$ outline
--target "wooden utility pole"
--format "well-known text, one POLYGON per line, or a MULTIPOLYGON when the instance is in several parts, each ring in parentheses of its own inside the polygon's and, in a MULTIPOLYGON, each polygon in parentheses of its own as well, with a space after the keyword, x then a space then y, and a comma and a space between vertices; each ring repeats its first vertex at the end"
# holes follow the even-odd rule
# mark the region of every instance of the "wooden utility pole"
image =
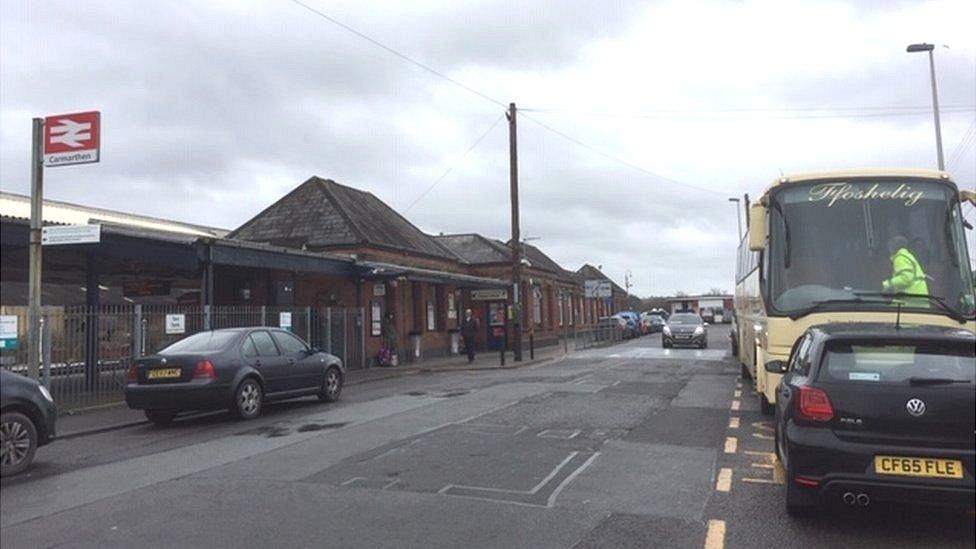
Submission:
POLYGON ((32 156, 30 169, 31 177, 31 211, 29 237, 28 313, 28 353, 27 357, 28 375, 31 379, 39 379, 40 368, 41 340, 42 237, 43 181, 44 170, 43 157, 43 138, 45 119, 35 117, 32 121, 32 156))
POLYGON ((512 226, 511 245, 513 306, 512 307, 512 319, 514 360, 517 362, 522 360, 522 332, 521 321, 522 314, 520 288, 521 284, 521 252, 518 195, 517 131, 516 122, 516 115, 517 111, 515 103, 510 103, 507 115, 509 124, 511 219, 512 226))

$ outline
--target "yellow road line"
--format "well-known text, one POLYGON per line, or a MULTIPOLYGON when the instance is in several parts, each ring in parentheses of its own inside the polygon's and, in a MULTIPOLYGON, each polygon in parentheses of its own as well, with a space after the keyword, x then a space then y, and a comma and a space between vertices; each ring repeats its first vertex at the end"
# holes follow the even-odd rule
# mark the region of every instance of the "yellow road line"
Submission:
POLYGON ((740 418, 738 417, 730 417, 729 422, 729 428, 736 429, 738 429, 740 425, 740 418))
POLYGON ((748 455, 761 456, 767 457, 769 459, 775 459, 776 455, 772 452, 754 451, 747 451, 743 452, 748 455))
POLYGON ((724 450, 726 454, 732 454, 736 453, 737 447, 737 437, 727 437, 725 441, 724 450))
POLYGON ((775 468, 775 465, 762 463, 752 463, 751 466, 755 468, 762 468, 771 469, 775 468))
POLYGON ((719 520, 709 520, 707 534, 704 549, 724 549, 724 541, 726 529, 726 525, 725 521, 719 520))
POLYGON ((753 435, 752 436, 760 439, 767 440, 775 440, 774 436, 767 435, 759 433, 753 433, 753 435))
POLYGON ((722 492, 729 492, 731 488, 732 480, 732 469, 728 468, 722 468, 719 473, 716 485, 716 490, 722 492))
POLYGON ((741 390, 738 389, 734 391, 734 397, 739 398, 741 397, 741 390))
POLYGON ((740 407, 740 403, 739 400, 733 400, 731 404, 731 410, 736 411, 738 411, 740 407))

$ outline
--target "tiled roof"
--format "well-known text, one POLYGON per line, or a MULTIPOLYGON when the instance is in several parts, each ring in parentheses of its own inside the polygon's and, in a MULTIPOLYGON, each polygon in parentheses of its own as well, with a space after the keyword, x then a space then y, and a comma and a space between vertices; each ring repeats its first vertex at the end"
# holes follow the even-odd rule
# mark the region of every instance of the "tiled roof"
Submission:
POLYGON ((231 233, 231 238, 271 243, 295 248, 324 249, 336 247, 363 245, 389 248, 456 261, 457 256, 404 218, 389 206, 371 193, 342 185, 331 180, 312 177, 301 185, 231 233))
POLYGON ((450 250, 464 261, 471 264, 481 264, 506 263, 511 261, 511 252, 507 246, 496 240, 489 239, 483 236, 474 233, 468 234, 440 235, 434 237, 436 241, 450 250))

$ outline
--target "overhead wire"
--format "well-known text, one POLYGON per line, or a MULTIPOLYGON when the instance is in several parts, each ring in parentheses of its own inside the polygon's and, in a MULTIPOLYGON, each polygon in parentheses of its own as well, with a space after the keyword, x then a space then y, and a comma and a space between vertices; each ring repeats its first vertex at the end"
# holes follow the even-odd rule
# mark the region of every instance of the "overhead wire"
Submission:
POLYGON ((403 214, 408 212, 421 200, 429 193, 457 167, 467 156, 473 150, 484 140, 505 116, 503 113, 492 123, 488 129, 475 140, 455 162, 427 187, 427 189, 423 192, 409 205, 404 209, 403 214))
MULTIPOLYGON (((859 112, 853 111, 842 114, 829 114, 842 109, 821 109, 825 114, 775 114, 782 112, 812 112, 812 110, 800 109, 773 109, 685 110, 670 110, 631 112, 604 112, 563 109, 530 109, 519 110, 547 114, 588 116, 589 117, 638 119, 721 118, 733 120, 762 118, 790 120, 799 119, 840 119, 918 116, 929 116, 931 110, 896 110, 872 112, 859 112)), ((939 110, 943 114, 976 112, 976 106, 971 107, 947 107, 939 110)))
POLYGON ((650 171, 644 168, 603 151, 557 129, 523 112, 522 117, 527 119, 542 128, 598 155, 618 163, 642 174, 658 180, 693 189, 717 195, 725 196, 727 194, 718 191, 675 180, 650 171))
POLYGON ((957 161, 961 160, 965 152, 974 141, 976 141, 976 118, 974 118, 961 139, 950 155, 947 167, 952 167, 957 161))
POLYGON ((502 107, 507 107, 504 103, 493 98, 421 62, 414 59, 350 26, 299 0, 289 0, 293 3, 370 43, 382 49, 404 61, 438 77, 466 91, 502 107))

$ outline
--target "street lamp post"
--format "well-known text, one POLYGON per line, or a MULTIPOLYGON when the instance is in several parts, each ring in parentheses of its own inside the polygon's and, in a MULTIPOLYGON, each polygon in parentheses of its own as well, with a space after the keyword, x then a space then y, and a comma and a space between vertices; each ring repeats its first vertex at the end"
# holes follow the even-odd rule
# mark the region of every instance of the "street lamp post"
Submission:
POLYGON ((729 198, 728 201, 735 203, 735 206, 737 215, 737 219, 738 233, 739 239, 741 242, 742 236, 741 213, 739 206, 740 200, 739 198, 729 198))
POLYGON ((935 73, 933 51, 934 47, 932 44, 922 43, 920 44, 912 44, 907 47, 906 51, 910 53, 926 51, 928 53, 930 64, 930 72, 936 139, 938 166, 939 170, 945 170, 942 143, 937 88, 935 73))

